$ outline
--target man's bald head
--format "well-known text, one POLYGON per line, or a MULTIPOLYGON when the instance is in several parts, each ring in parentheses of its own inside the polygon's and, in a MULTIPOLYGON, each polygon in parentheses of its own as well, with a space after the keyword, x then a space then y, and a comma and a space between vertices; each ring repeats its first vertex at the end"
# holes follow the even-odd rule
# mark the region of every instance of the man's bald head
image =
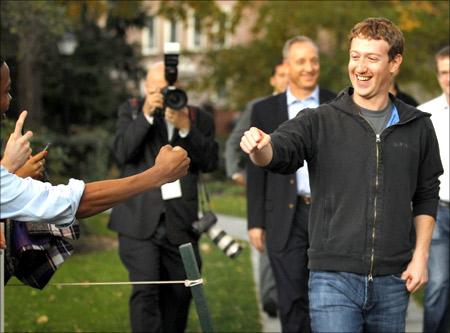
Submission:
POLYGON ((164 63, 162 62, 158 62, 151 65, 148 70, 146 80, 145 87, 147 94, 150 93, 157 91, 159 92, 160 91, 167 86, 167 81, 165 80, 165 76, 164 72, 165 70, 164 63))

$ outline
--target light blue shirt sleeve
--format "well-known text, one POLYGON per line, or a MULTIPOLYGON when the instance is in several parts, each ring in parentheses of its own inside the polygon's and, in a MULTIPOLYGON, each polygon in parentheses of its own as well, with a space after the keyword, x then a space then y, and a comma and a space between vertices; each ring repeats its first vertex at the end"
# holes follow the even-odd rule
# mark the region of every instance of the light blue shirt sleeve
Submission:
POLYGON ((78 206, 85 187, 84 181, 71 179, 67 185, 58 185, 56 186, 29 178, 23 179, 9 172, 2 166, 0 166, 0 186, 1 190, 0 203, 0 219, 10 218, 19 221, 30 222, 28 221, 44 222, 59 225, 68 225, 74 221, 78 206))

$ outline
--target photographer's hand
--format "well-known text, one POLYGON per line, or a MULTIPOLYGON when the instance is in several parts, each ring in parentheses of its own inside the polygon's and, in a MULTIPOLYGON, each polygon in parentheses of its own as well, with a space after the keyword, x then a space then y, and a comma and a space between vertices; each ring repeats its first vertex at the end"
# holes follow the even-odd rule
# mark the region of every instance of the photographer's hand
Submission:
POLYGON ((142 110, 143 113, 148 116, 153 116, 156 109, 158 108, 162 108, 163 106, 163 96, 159 90, 155 89, 148 91, 145 100, 142 110))
POLYGON ((165 115, 166 120, 172 124, 173 124, 173 126, 179 130, 189 131, 191 123, 190 125, 189 111, 187 107, 182 108, 184 109, 178 110, 174 110, 170 108, 166 108, 165 115))

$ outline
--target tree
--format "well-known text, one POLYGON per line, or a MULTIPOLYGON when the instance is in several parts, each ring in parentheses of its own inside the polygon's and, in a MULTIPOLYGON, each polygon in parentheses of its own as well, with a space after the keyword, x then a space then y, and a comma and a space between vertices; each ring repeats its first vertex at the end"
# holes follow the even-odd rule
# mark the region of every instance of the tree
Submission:
MULTIPOLYGON (((438 91, 434 71, 433 55, 442 46, 448 44, 449 36, 449 3, 445 1, 408 1, 392 0, 390 1, 237 1, 233 12, 226 17, 232 24, 223 26, 222 33, 233 33, 238 25, 249 17, 249 13, 257 15, 252 29, 253 41, 244 45, 237 45, 220 49, 212 49, 204 56, 203 63, 209 72, 199 85, 199 89, 207 89, 225 92, 225 96, 231 107, 242 108, 246 102, 258 96, 271 94, 268 82, 272 65, 281 57, 281 50, 285 40, 296 35, 306 35, 317 41, 321 49, 321 84, 336 91, 349 84, 347 71, 348 53, 348 34, 353 25, 367 17, 386 17, 400 26, 406 39, 406 48, 399 82, 418 82, 424 91, 438 91)), ((216 13, 218 6, 213 7, 210 2, 202 8, 202 3, 190 1, 182 2, 165 2, 164 13, 182 18, 181 12, 189 8, 205 13, 205 6, 213 13, 212 18, 221 16, 216 13)))

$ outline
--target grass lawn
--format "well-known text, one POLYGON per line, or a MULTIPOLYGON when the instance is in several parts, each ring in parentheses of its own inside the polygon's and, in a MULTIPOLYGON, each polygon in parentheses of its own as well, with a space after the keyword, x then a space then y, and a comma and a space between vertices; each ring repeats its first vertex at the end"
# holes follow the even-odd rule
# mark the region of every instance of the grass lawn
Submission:
POLYGON ((212 210, 217 213, 241 217, 246 217, 246 199, 245 188, 241 186, 236 185, 231 181, 227 180, 222 182, 217 181, 213 182, 208 182, 207 187, 210 194, 211 204, 212 210))
MULTIPOLYGON (((5 286, 5 332, 123 332, 130 331, 128 316, 128 299, 131 286, 59 287, 48 286, 42 291, 26 287, 5 286)), ((249 245, 243 242, 245 249, 234 261, 228 258, 204 236, 200 245, 204 264, 203 276, 206 281, 204 286, 214 327, 217 332, 259 332, 261 328, 253 279, 249 245)), ((99 281, 127 281, 127 273, 117 256, 117 250, 103 250, 76 255, 69 259, 54 276, 52 282, 99 281)), ((107 238, 112 235, 106 228, 107 215, 100 215, 91 219, 86 223, 88 235, 102 235, 107 238)), ((194 307, 192 304, 188 327, 188 332, 200 332, 200 327, 194 307)), ((17 284, 17 280, 11 280, 9 284, 17 284)))

